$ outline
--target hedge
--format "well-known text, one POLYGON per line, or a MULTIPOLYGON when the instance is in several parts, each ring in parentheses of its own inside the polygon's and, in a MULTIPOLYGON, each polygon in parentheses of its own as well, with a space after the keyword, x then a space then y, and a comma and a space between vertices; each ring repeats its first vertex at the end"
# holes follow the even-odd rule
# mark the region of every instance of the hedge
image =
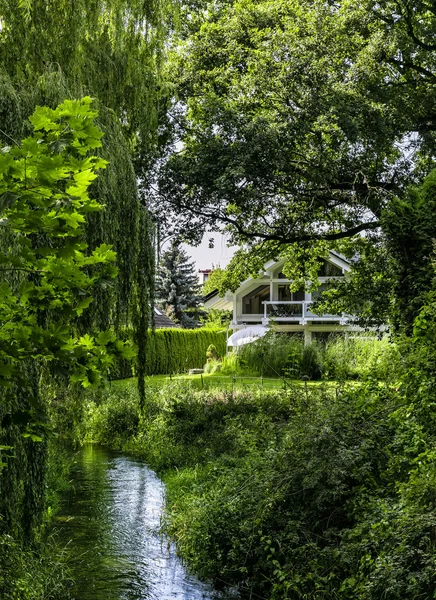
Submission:
MULTIPOLYGON (((212 343, 216 348, 219 355, 224 357, 226 349, 226 332, 221 330, 207 329, 208 328, 190 330, 186 329, 169 328, 165 329, 156 329, 153 334, 151 330, 147 339, 146 360, 146 375, 183 373, 192 368, 202 368, 206 362, 206 350, 212 343)), ((111 379, 125 378, 133 376, 133 364, 121 359, 111 371, 111 379)), ((126 338, 131 337, 127 333, 126 338)))

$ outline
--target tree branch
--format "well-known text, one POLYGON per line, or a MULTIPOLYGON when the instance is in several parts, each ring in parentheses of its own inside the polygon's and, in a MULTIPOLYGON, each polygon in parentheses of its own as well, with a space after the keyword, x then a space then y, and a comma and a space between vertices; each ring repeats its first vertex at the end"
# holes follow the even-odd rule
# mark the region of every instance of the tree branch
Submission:
POLYGON ((411 62, 405 62, 391 57, 388 61, 404 69, 407 68, 411 69, 428 77, 436 81, 436 75, 430 71, 422 67, 411 62))
POLYGON ((413 24, 409 7, 406 6, 405 20, 407 27, 407 31, 412 40, 420 47, 426 50, 431 51, 436 50, 436 44, 428 44, 419 39, 415 32, 413 28, 413 24))

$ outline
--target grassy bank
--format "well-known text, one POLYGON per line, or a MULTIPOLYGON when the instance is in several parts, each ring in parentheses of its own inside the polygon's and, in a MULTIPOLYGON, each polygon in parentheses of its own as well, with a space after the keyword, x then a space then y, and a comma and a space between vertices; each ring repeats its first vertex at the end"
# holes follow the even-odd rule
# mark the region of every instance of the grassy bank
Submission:
POLYGON ((257 595, 274 600, 330 598, 371 600, 433 597, 435 568, 436 482, 431 432, 418 410, 407 402, 407 390, 371 381, 346 386, 294 386, 287 390, 247 388, 230 390, 196 389, 192 382, 173 382, 148 388, 148 400, 143 415, 139 415, 136 394, 131 384, 119 383, 105 398, 94 398, 88 405, 83 432, 83 438, 117 446, 142 457, 163 476, 167 489, 167 530, 177 542, 180 553, 192 570, 219 585, 237 585, 248 598, 257 595))

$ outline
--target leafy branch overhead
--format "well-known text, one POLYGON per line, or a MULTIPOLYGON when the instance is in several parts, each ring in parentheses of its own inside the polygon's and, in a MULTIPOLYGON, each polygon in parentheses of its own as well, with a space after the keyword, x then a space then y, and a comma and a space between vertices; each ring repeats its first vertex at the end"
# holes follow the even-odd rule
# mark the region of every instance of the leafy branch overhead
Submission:
POLYGON ((83 241, 83 226, 87 215, 103 208, 97 201, 89 197, 88 189, 100 169, 106 168, 106 161, 89 153, 101 145, 102 132, 93 124, 97 114, 89 97, 79 101, 66 101, 54 110, 46 107, 38 107, 30 119, 35 132, 18 146, 3 148, 0 156, 0 226, 4 237, 10 240, 8 249, 0 252, 0 270, 2 274, 0 313, 0 384, 7 387, 20 378, 20 365, 27 359, 41 359, 55 374, 69 374, 71 381, 80 381, 85 387, 101 379, 116 356, 132 355, 132 350, 109 332, 83 336, 75 335, 74 321, 92 304, 95 287, 109 284, 118 271, 113 264, 117 255, 106 243, 90 250, 83 241))
POLYGON ((177 152, 170 152, 160 171, 155 210, 171 229, 176 225, 196 242, 204 228, 226 229, 235 245, 303 243, 307 245, 322 240, 332 243, 368 232, 380 231, 382 213, 395 194, 400 194, 407 184, 418 182, 427 171, 434 147, 434 55, 431 44, 436 18, 434 9, 421 2, 412 10, 409 0, 394 2, 342 2, 338 4, 300 0, 240 0, 230 3, 213 3, 201 26, 174 53, 171 71, 177 90, 171 113, 177 152))

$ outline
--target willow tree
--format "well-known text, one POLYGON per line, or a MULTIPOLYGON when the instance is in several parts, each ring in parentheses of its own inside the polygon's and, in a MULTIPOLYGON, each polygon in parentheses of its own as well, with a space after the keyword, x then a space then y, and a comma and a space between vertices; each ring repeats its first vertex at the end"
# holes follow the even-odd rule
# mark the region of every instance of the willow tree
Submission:
MULTIPOLYGON (((0 142, 4 148, 20 148, 21 142, 32 131, 29 118, 38 104, 53 108, 65 100, 91 95, 99 115, 96 123, 104 134, 101 148, 95 152, 109 164, 101 175, 90 187, 90 197, 104 208, 88 216, 82 235, 91 252, 103 243, 111 245, 116 254, 117 280, 101 278, 88 310, 77 316, 75 326, 78 334, 99 329, 110 329, 119 334, 133 324, 138 345, 138 377, 143 398, 142 380, 146 339, 154 282, 154 254, 152 244, 152 227, 146 208, 140 204, 137 188, 137 176, 146 174, 156 140, 159 105, 160 68, 165 28, 166 0, 79 0, 75 1, 23 0, 12 3, 0 0, 0 142)), ((37 522, 43 506, 45 457, 43 443, 28 439, 25 446, 17 442, 21 429, 14 421, 30 408, 28 392, 17 395, 17 402, 3 411, 0 432, 8 444, 22 449, 3 471, 0 481, 1 498, 11 501, 9 523, 28 522, 27 533, 31 537, 32 523, 37 522), (24 485, 29 502, 12 502, 21 494, 24 485)), ((47 401, 54 393, 41 388, 41 369, 36 358, 27 357, 26 370, 33 394, 42 410, 42 417, 46 419, 47 401)), ((72 142, 68 129, 54 143, 52 150, 60 152, 72 142)), ((9 252, 15 241, 13 232, 0 238, 0 252, 9 252)), ((50 310, 43 315, 47 322, 54 318, 50 310)), ((33 233, 32 244, 41 243, 38 234, 33 233)), ((8 533, 19 534, 13 527, 8 533)), ((94 267, 90 264, 88 268, 92 275, 94 267)))
POLYGON ((48 0, 24 0, 15 4, 0 0, 0 17, 2 25, 0 36, 0 136, 4 144, 16 143, 29 132, 27 119, 36 105, 55 106, 66 98, 77 98, 89 93, 94 99, 99 112, 98 124, 105 134, 101 154, 109 163, 108 168, 93 186, 92 192, 105 208, 102 212, 93 216, 87 224, 86 239, 93 246, 106 242, 112 244, 116 252, 119 275, 116 285, 100 291, 85 325, 112 326, 117 330, 134 323, 141 356, 144 352, 144 341, 149 318, 149 307, 153 286, 153 257, 151 226, 147 211, 141 206, 137 191, 137 176, 145 176, 153 154, 156 141, 159 107, 160 67, 162 63, 166 16, 170 2, 163 0, 96 0, 92 2, 60 0, 55 6, 48 0))

